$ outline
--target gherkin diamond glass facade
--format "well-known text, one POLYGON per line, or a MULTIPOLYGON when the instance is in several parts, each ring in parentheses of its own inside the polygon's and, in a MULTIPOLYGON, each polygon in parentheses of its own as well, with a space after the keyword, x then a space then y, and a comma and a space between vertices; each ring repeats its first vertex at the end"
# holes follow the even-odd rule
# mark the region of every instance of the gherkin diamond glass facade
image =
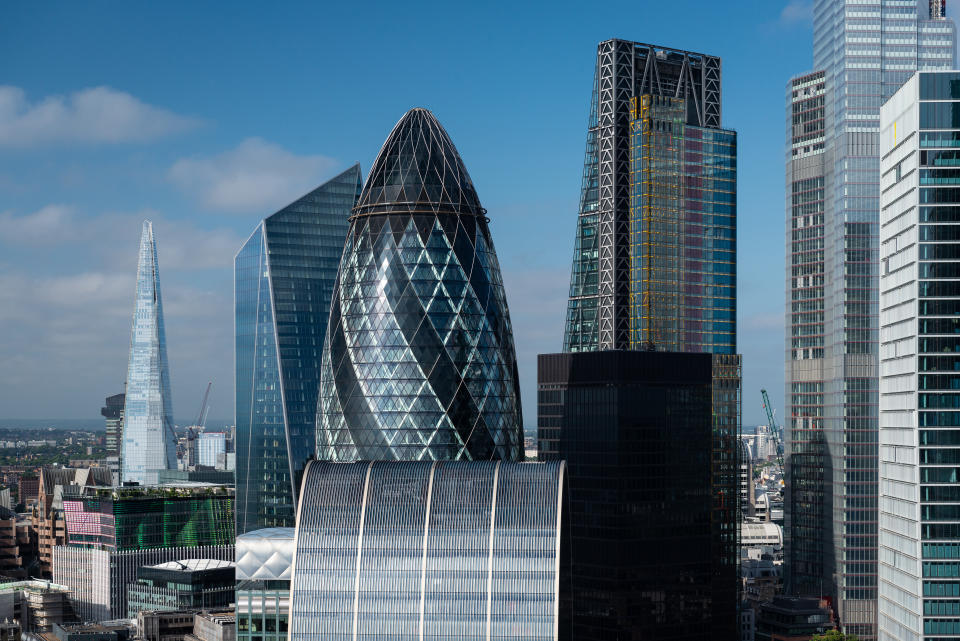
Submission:
POLYGON ((265 527, 292 527, 294 523, 295 497, 303 467, 315 448, 315 418, 322 349, 330 303, 350 215, 360 193, 361 171, 357 164, 264 220, 256 229, 235 259, 236 354, 237 532, 242 533, 265 527))
POLYGON ((398 122, 379 154, 353 215, 333 297, 323 357, 317 420, 317 459, 337 461, 380 460, 518 459, 522 457, 521 411, 515 351, 503 285, 486 218, 468 173, 444 129, 428 110, 412 109, 398 122))

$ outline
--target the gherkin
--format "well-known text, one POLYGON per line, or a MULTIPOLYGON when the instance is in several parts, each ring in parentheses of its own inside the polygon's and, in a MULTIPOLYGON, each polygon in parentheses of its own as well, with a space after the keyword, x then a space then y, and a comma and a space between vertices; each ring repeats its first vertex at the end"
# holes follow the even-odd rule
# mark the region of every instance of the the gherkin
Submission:
POLYGON ((380 150, 353 214, 333 296, 323 353, 317 420, 317 457, 321 460, 516 460, 522 457, 522 422, 515 350, 500 270, 488 227, 488 219, 456 148, 431 111, 414 108, 401 118, 380 150))

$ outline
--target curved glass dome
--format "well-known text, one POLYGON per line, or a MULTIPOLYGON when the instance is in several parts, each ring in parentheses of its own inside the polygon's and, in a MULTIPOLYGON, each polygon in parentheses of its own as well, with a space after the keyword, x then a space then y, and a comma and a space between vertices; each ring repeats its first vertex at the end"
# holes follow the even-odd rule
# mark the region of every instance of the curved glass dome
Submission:
POLYGON ((413 109, 398 122, 380 152, 353 213, 331 305, 322 363, 317 422, 317 457, 321 460, 521 460, 523 443, 519 386, 512 332, 500 271, 485 215, 463 162, 442 126, 429 110, 413 109))

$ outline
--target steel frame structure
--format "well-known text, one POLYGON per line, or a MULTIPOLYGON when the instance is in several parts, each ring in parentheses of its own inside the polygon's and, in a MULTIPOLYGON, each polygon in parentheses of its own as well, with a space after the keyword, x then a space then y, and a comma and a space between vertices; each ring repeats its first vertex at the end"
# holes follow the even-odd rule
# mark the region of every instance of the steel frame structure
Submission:
MULTIPOLYGON (((721 60, 717 57, 612 38, 599 44, 595 71, 596 123, 587 134, 597 140, 598 191, 597 222, 598 251, 597 320, 597 349, 629 349, 630 341, 630 257, 629 244, 630 222, 630 99, 647 94, 684 99, 688 102, 687 118, 688 124, 719 129, 721 121, 721 60)), ((590 297, 571 291, 571 302, 590 297)), ((580 216, 588 212, 582 202, 580 216)))

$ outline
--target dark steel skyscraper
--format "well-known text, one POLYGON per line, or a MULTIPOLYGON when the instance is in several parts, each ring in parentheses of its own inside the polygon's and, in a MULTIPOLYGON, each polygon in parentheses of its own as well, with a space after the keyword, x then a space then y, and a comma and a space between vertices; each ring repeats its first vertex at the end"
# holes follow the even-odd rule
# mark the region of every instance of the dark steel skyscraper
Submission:
POLYGON ((503 284, 486 217, 471 180, 453 143, 431 112, 415 108, 401 118, 380 150, 353 214, 332 302, 323 359, 317 418, 317 459, 332 461, 371 460, 516 460, 522 457, 522 424, 516 358, 503 284))
POLYGON ((361 189, 361 170, 357 164, 264 220, 257 228, 235 258, 236 356, 236 425, 237 533, 243 533, 263 527, 293 527, 300 473, 315 448, 315 416, 321 354, 335 278, 348 225, 348 217, 361 189))
POLYGON ((598 47, 564 342, 564 351, 647 348, 652 341, 658 349, 735 354, 736 133, 721 128, 721 62, 717 57, 620 40, 608 40, 598 47))
MULTIPOLYGON (((736 199, 737 132, 721 128, 721 60, 715 56, 614 39, 598 44, 564 342, 565 352, 629 350, 712 353, 712 441, 710 454, 712 503, 713 603, 717 612, 728 612, 731 625, 735 622, 737 602, 740 394, 741 371, 736 339, 736 199)), ((568 452, 571 471, 590 461, 585 449, 560 450, 568 452)), ((571 494, 575 495, 583 478, 571 473, 571 494)), ((570 511, 576 519, 580 506, 574 502, 570 511)))

